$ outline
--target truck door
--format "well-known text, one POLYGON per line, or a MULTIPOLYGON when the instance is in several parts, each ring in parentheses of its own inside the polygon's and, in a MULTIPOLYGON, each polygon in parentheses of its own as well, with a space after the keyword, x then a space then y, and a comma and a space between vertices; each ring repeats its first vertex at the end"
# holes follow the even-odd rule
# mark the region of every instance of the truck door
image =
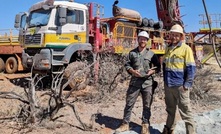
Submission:
POLYGON ((64 24, 61 28, 61 36, 59 38, 61 41, 62 42, 66 43, 67 41, 73 43, 83 43, 87 42, 87 37, 86 32, 87 34, 86 23, 86 12, 85 10, 77 9, 67 8, 66 24, 64 24))

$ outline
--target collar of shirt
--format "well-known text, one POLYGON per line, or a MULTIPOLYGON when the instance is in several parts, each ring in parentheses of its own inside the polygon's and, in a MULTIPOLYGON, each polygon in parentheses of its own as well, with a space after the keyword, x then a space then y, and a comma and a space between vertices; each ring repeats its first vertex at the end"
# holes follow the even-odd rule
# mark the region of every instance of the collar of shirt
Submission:
POLYGON ((175 49, 176 47, 180 47, 182 45, 182 41, 181 41, 176 45, 170 44, 169 47, 171 49, 175 49))
POLYGON ((144 50, 140 52, 138 47, 137 46, 136 51, 137 53, 141 54, 149 50, 149 48, 145 48, 144 50))

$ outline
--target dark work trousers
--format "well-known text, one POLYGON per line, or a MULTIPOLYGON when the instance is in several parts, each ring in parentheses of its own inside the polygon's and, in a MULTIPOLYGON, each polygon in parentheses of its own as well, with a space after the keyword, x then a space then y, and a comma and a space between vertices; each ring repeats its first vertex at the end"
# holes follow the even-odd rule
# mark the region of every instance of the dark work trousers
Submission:
POLYGON ((149 123, 149 121, 151 114, 151 109, 150 109, 152 102, 152 86, 149 86, 145 88, 140 87, 140 88, 132 86, 129 86, 128 91, 127 89, 126 101, 126 105, 124 111, 123 123, 128 123, 130 122, 130 118, 131 116, 132 110, 137 99, 139 95, 140 94, 141 94, 143 105, 142 122, 143 123, 149 123))

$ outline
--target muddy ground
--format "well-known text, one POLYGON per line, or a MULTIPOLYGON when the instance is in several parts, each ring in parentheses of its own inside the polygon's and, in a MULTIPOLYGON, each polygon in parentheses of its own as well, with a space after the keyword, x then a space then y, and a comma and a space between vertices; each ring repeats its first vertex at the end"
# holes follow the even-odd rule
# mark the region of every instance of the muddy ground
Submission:
MULTIPOLYGON (((40 124, 28 124, 24 127, 20 122, 19 118, 17 118, 19 109, 21 111, 21 104, 18 100, 6 99, 0 99, 0 134, 21 134, 25 133, 36 134, 44 133, 51 134, 113 134, 115 129, 120 125, 123 114, 123 111, 125 103, 125 96, 128 85, 128 81, 124 81, 119 83, 112 93, 104 94, 103 98, 98 101, 93 101, 93 99, 85 101, 82 101, 84 94, 92 94, 93 90, 93 86, 89 86, 85 89, 81 91, 75 92, 71 95, 70 100, 73 100, 76 110, 80 118, 84 123, 93 125, 89 131, 84 131, 82 126, 77 119, 73 111, 70 107, 65 107, 60 110, 56 116, 56 120, 44 122, 43 120, 40 124), (77 93, 79 96, 75 97, 77 93)), ((202 69, 208 69, 212 70, 211 76, 213 80, 208 82, 204 81, 198 82, 198 85, 202 85, 199 83, 208 83, 205 85, 209 85, 212 83, 217 88, 210 88, 214 90, 207 90, 203 89, 205 95, 203 95, 196 97, 198 95, 193 96, 192 105, 194 115, 203 115, 203 113, 218 109, 221 109, 220 99, 216 96, 221 96, 221 85, 217 78, 217 74, 221 74, 221 70, 218 66, 213 58, 206 63, 202 69)), ((24 86, 22 83, 26 82, 28 77, 30 76, 30 73, 20 72, 16 74, 8 74, 0 73, 0 92, 7 91, 7 92, 12 91, 22 95, 24 86)), ((155 95, 151 111, 152 111, 151 124, 157 125, 164 124, 166 119, 165 105, 164 103, 163 90, 162 86, 159 86, 155 95)), ((142 105, 141 98, 139 97, 133 110, 131 121, 131 129, 135 131, 140 128, 142 111, 142 105)), ((158 77, 157 79, 160 85, 163 85, 162 77, 158 77)), ((162 127, 158 127, 153 133, 162 131, 162 127)), ((37 91, 39 95, 43 93, 47 91, 37 91)), ((205 130, 207 126, 205 124, 204 128, 205 130)), ((205 86, 202 88, 206 88, 205 86)))

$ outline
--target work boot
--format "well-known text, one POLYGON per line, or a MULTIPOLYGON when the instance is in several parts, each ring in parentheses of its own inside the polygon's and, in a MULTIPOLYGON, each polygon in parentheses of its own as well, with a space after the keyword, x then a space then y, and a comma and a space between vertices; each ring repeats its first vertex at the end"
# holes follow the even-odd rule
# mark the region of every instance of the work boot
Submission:
POLYGON ((174 134, 174 130, 169 129, 167 126, 164 126, 163 132, 160 134, 174 134))
POLYGON ((189 134, 196 134, 195 131, 195 125, 189 123, 185 123, 186 129, 186 133, 189 134))
POLYGON ((147 123, 143 123, 142 126, 141 134, 150 134, 149 128, 149 124, 147 123))
POLYGON ((161 134, 169 134, 169 130, 168 129, 166 126, 164 126, 163 131, 161 134))
POLYGON ((119 132, 129 131, 129 124, 127 123, 123 123, 120 127, 115 130, 115 133, 121 133, 119 132))

